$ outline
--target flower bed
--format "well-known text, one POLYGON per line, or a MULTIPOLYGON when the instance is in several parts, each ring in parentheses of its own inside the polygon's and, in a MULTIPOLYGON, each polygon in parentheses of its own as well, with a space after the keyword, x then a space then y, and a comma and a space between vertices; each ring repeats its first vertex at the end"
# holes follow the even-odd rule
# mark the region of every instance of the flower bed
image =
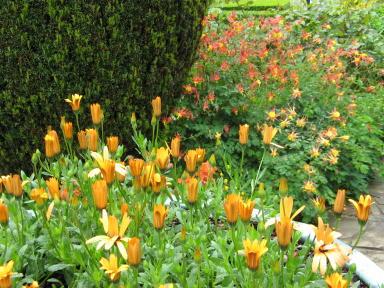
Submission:
MULTIPOLYGON (((238 187, 244 179, 242 172, 244 158, 235 172, 236 177, 230 189, 226 189, 226 179, 218 175, 214 160, 202 147, 187 151, 182 159, 181 152, 184 142, 175 137, 168 145, 158 137, 161 112, 161 98, 153 99, 152 139, 145 138, 138 129, 134 113, 131 122, 134 133, 133 137, 141 158, 123 157, 124 149, 117 136, 104 137, 102 111, 98 105, 91 105, 93 128, 83 130, 62 118, 62 134, 50 129, 45 137, 45 154, 38 151, 33 155, 34 173, 29 176, 24 174, 3 176, 1 180, 5 189, 0 207, 0 219, 3 227, 0 243, 3 264, 0 268, 0 287, 11 287, 12 283, 18 286, 29 287, 48 285, 59 287, 234 287, 291 287, 297 284, 313 287, 345 287, 352 279, 352 272, 342 274, 342 268, 352 252, 334 241, 339 235, 319 218, 316 233, 316 244, 313 249, 310 241, 299 243, 300 233, 294 231, 295 225, 292 220, 306 209, 303 205, 293 213, 294 198, 287 196, 286 182, 281 181, 280 199, 268 208, 264 205, 266 192, 261 181, 253 183, 260 187, 248 194, 240 194, 238 187), (251 223, 254 206, 262 212, 256 229, 251 223), (174 199, 165 207, 166 199, 174 199), (279 210, 280 217, 274 217, 279 210)), ((367 220, 371 203, 368 195, 357 203, 358 219, 363 228, 367 220)), ((81 110, 81 95, 74 95, 69 101, 76 119, 81 110)), ((265 126, 262 140, 267 147, 272 143, 274 131, 265 126)), ((247 125, 239 130, 239 145, 245 146, 248 140, 247 125)), ((338 199, 338 205, 344 207, 344 199, 338 199)))

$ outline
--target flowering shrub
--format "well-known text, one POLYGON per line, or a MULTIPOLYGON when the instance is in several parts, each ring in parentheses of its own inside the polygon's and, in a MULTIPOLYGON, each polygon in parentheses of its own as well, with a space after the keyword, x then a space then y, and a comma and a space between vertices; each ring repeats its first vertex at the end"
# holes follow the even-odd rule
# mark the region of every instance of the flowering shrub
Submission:
MULTIPOLYGON (((184 87, 184 94, 181 102, 164 121, 169 126, 170 134, 177 133, 194 145, 202 145, 210 152, 214 152, 220 167, 231 177, 231 168, 240 159, 241 149, 236 140, 239 125, 247 123, 249 127, 249 142, 245 150, 250 178, 254 176, 252 171, 263 161, 267 167, 262 179, 272 191, 277 189, 276 180, 284 176, 288 179, 291 193, 297 195, 296 199, 306 202, 315 195, 323 197, 332 204, 337 188, 345 188, 351 196, 364 192, 375 170, 381 170, 380 158, 383 150, 382 129, 363 110, 376 104, 366 101, 383 92, 382 85, 374 79, 363 77, 367 73, 380 75, 373 58, 357 49, 354 41, 339 43, 328 36, 331 26, 325 23, 316 34, 306 31, 304 20, 287 21, 281 16, 270 18, 240 18, 234 13, 223 19, 210 14, 204 21, 206 28, 202 38, 199 52, 200 58, 195 64, 190 80, 184 87), (266 148, 260 140, 260 132, 265 124, 279 129, 272 144, 266 148), (226 162, 226 155, 231 155, 232 163, 226 162)), ((242 191, 249 190, 249 182, 243 182, 242 191)), ((310 216, 313 212, 309 211, 304 214, 310 216)))
MULTIPOLYGON (((152 102, 154 116, 152 120, 153 135, 149 141, 137 128, 136 115, 132 115, 133 138, 142 157, 136 158, 127 155, 123 160, 124 148, 113 135, 104 139, 102 109, 97 105, 91 105, 93 127, 85 130, 62 119, 62 134, 50 129, 44 139, 45 153, 38 151, 31 157, 35 172, 31 175, 19 174, 2 176, 0 181, 1 198, 0 202, 1 246, 0 287, 9 288, 14 284, 18 287, 42 287, 48 285, 56 287, 242 287, 292 287, 298 283, 302 286, 319 287, 346 287, 352 278, 352 271, 343 274, 342 269, 352 252, 333 241, 341 235, 333 230, 319 216, 314 249, 310 241, 300 241, 300 226, 293 222, 294 218, 305 210, 304 205, 295 211, 293 198, 287 195, 289 189, 285 180, 280 181, 281 197, 269 207, 264 206, 264 186, 260 182, 257 195, 241 195, 236 187, 226 188, 226 179, 218 177, 213 157, 208 162, 205 148, 190 149, 182 160, 181 149, 185 142, 175 137, 169 146, 159 138, 159 122, 161 114, 161 98, 156 98, 152 102), (273 217, 279 211, 281 216, 273 217)), ((356 208, 362 232, 370 211, 371 198, 361 196, 359 202, 351 201, 356 208)), ((272 145, 276 130, 264 125, 262 141, 266 145, 272 145)), ((340 191, 335 204, 335 211, 340 215, 344 209, 345 193, 340 191)), ((76 95, 67 100, 77 115, 83 97, 76 95)), ((243 152, 248 140, 248 130, 246 124, 241 131, 239 140, 243 152)), ((243 156, 239 169, 234 169, 234 183, 241 184, 243 162, 247 160, 243 156)))

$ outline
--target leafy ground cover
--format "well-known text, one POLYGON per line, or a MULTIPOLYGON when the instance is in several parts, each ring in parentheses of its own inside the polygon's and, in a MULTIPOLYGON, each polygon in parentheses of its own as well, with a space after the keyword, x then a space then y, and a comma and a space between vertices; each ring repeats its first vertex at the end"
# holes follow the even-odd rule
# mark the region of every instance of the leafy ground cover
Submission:
MULTIPOLYGON (((317 196, 324 198, 331 206, 337 189, 346 189, 348 194, 355 197, 366 190, 368 184, 378 170, 382 174, 383 128, 381 118, 383 107, 382 69, 372 56, 358 49, 359 45, 355 39, 339 41, 332 37, 332 22, 317 23, 316 29, 308 29, 306 20, 301 19, 290 21, 281 16, 267 18, 243 17, 233 14, 222 18, 211 15, 206 18, 206 28, 199 51, 200 59, 196 62, 189 81, 184 87, 184 96, 180 104, 164 121, 169 127, 169 134, 179 133, 191 146, 200 145, 215 155, 219 166, 228 178, 233 178, 233 167, 237 167, 243 152, 248 164, 244 173, 249 174, 240 189, 243 193, 248 190, 261 162, 269 168, 263 171, 263 181, 269 191, 276 191, 278 186, 276 180, 284 176, 288 179, 290 191, 300 203, 308 205, 317 196), (273 145, 266 151, 260 138, 263 125, 272 126, 278 130, 273 145), (250 139, 244 150, 236 143, 237 128, 243 124, 250 125, 250 139)), ((308 209, 304 215, 306 220, 315 220, 315 211, 308 209)))

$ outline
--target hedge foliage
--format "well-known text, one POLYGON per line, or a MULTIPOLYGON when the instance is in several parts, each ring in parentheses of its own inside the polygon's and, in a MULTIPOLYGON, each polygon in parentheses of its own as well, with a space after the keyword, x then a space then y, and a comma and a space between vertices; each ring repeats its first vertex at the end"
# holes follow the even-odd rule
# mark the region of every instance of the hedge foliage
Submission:
MULTIPOLYGON (((195 58, 195 52, 202 32, 201 21, 208 7, 209 0, 92 0, 88 1, 40 0, 3 0, 0 9, 0 104, 0 173, 15 172, 29 167, 31 153, 37 148, 43 148, 43 136, 49 123, 58 124, 61 115, 60 111, 67 111, 67 119, 74 122, 74 117, 64 100, 71 94, 78 93, 85 96, 82 109, 89 109, 89 104, 99 102, 104 109, 106 121, 106 131, 121 137, 126 144, 130 138, 129 121, 131 112, 136 111, 138 118, 148 122, 138 124, 148 129, 151 116, 150 99, 160 95, 166 103, 170 104, 175 96, 179 95, 182 84, 195 58), (124 127, 114 123, 127 123, 124 127)), ((82 113, 81 122, 91 124, 89 113, 82 113)))

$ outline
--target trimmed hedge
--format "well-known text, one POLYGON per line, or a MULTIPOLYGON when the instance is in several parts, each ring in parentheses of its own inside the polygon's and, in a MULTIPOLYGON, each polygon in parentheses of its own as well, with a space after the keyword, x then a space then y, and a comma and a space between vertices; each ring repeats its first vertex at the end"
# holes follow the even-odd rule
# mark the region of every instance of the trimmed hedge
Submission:
POLYGON ((1 65, 0 78, 0 173, 4 174, 30 168, 31 153, 37 148, 43 149, 43 137, 46 131, 46 126, 52 124, 54 128, 59 129, 60 116, 65 112, 68 119, 74 122, 74 117, 64 99, 75 93, 84 95, 81 117, 82 128, 91 123, 89 112, 89 104, 99 102, 105 111, 105 131, 110 135, 118 135, 126 144, 130 139, 130 112, 137 111, 138 121, 143 120, 142 126, 149 128, 151 115, 150 100, 159 95, 168 106, 176 96, 180 95, 181 86, 195 58, 195 53, 202 31, 201 21, 207 10, 210 0, 93 0, 89 1, 39 0, 3 0, 0 9, 0 61, 1 65))

